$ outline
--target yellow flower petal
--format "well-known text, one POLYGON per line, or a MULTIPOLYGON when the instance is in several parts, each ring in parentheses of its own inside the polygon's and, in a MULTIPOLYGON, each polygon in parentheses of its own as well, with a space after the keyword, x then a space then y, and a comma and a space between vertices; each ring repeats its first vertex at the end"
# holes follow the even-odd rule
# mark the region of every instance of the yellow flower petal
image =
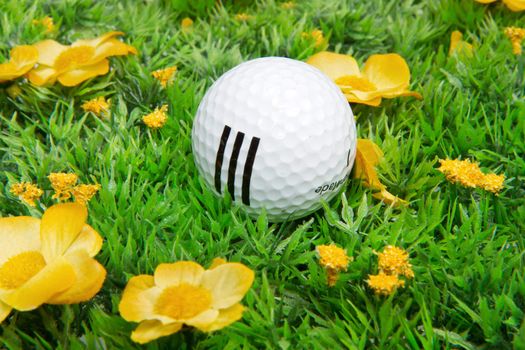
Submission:
POLYGON ((137 53, 136 49, 133 47, 113 38, 108 40, 102 44, 96 47, 94 56, 93 61, 97 62, 103 59, 111 56, 126 55, 130 53, 135 54, 137 53))
POLYGON ((49 40, 44 40, 32 45, 37 49, 38 53, 38 61, 37 61, 40 65, 53 66, 56 59, 62 52, 66 51, 70 47, 61 44, 53 40, 47 39, 49 40))
POLYGON ((376 86, 382 97, 388 97, 384 94, 389 92, 393 98, 397 92, 402 92, 409 86, 410 78, 410 72, 408 66, 403 58, 397 54, 376 54, 369 57, 366 62, 362 73, 376 86))
POLYGON ((219 257, 215 258, 214 258, 209 268, 210 269, 212 269, 228 262, 224 259, 219 257))
POLYGON ((72 47, 85 46, 96 47, 102 44, 110 39, 115 38, 113 37, 124 35, 124 33, 119 31, 112 31, 107 33, 106 33, 101 36, 94 39, 81 39, 76 41, 71 45, 72 47))
POLYGON ((10 306, 0 301, 0 324, 5 320, 10 313, 12 309, 10 306))
POLYGON ((163 325, 160 321, 154 320, 141 322, 137 328, 133 331, 131 335, 131 339, 135 342, 142 344, 146 343, 161 337, 173 334, 179 331, 182 327, 182 323, 174 323, 163 325))
POLYGON ((86 251, 82 250, 76 250, 73 252, 65 255, 64 257, 71 265, 75 271, 76 279, 74 284, 68 289, 52 297, 47 303, 52 304, 70 304, 83 302, 91 299, 101 288, 106 276, 106 271, 102 265, 88 255, 86 251))
POLYGON ((75 271, 69 262, 62 257, 59 257, 45 267, 38 273, 23 285, 17 289, 11 290, 0 290, 0 300, 12 307, 20 311, 25 311, 32 310, 47 302, 52 296, 71 287, 76 280, 75 271))
POLYGON ((0 218, 0 266, 2 266, 8 259, 25 251, 37 251, 40 247, 40 220, 36 218, 23 216, 11 217, 0 218))
POLYGON ((41 224, 41 229, 40 233, 42 246, 41 251, 47 262, 52 261, 55 257, 63 255, 81 233, 87 218, 87 210, 85 206, 77 203, 64 203, 55 205, 47 209, 44 213, 41 224))
POLYGON ((331 79, 334 81, 343 76, 361 76, 361 74, 357 63, 354 58, 348 55, 341 54, 324 51, 313 55, 305 62, 319 69, 331 79))
POLYGON ((195 327, 199 329, 204 331, 214 323, 219 315, 219 311, 214 309, 209 309, 190 319, 184 321, 184 324, 195 327))
POLYGON ((242 318, 242 313, 243 315, 244 308, 241 304, 237 303, 230 307, 225 309, 221 309, 218 316, 214 322, 204 327, 202 326, 198 327, 201 331, 210 332, 223 328, 237 321, 242 318))
POLYGON ((456 30, 451 33, 450 45, 449 50, 449 56, 453 55, 455 53, 463 54, 467 56, 472 56, 473 50, 473 46, 470 44, 462 40, 463 34, 459 31, 456 30))
POLYGON ((359 98, 355 95, 351 93, 344 93, 345 97, 347 98, 348 102, 355 103, 363 104, 373 106, 379 106, 382 100, 382 98, 381 97, 377 97, 369 100, 364 100, 359 98))
POLYGON ((76 250, 84 250, 90 257, 94 257, 100 250, 102 246, 103 241, 101 236, 89 225, 85 224, 82 229, 80 233, 66 251, 66 253, 74 252, 76 250))
POLYGON ((105 59, 101 61, 92 65, 80 67, 76 69, 68 71, 58 76, 58 80, 62 85, 67 86, 74 86, 79 84, 89 79, 97 76, 106 74, 109 70, 109 60, 105 59))
POLYGON ((18 46, 12 49, 10 55, 10 61, 6 63, 0 65, 0 82, 4 82, 10 80, 15 79, 25 74, 36 64, 38 57, 38 52, 33 46, 24 45, 18 46))
POLYGON ((511 10, 515 12, 521 11, 525 10, 525 0, 503 0, 503 3, 511 10))
POLYGON ((477 2, 486 4, 488 3, 492 3, 498 0, 474 0, 477 2))
POLYGON ((131 278, 125 288, 119 306, 119 311, 122 317, 127 321, 140 322, 144 320, 155 318, 154 306, 161 290, 155 287, 154 277, 150 275, 139 275, 131 278))
POLYGON ((57 71, 54 68, 45 66, 39 66, 28 73, 27 77, 31 83, 37 86, 41 86, 54 83, 56 80, 57 71))
POLYGON ((228 308, 241 300, 252 285, 254 278, 254 272, 243 264, 237 263, 226 263, 206 271, 203 275, 201 285, 209 290, 212 294, 213 299, 212 303, 212 307, 216 309, 228 308))
POLYGON ((168 264, 159 264, 154 273, 155 284, 160 287, 166 287, 179 285, 181 283, 186 283, 190 285, 198 286, 201 282, 202 277, 204 273, 204 268, 200 265, 194 262, 188 261, 179 261, 179 262, 168 264))
POLYGON ((379 192, 373 194, 372 196, 377 199, 380 200, 389 205, 398 206, 407 206, 408 202, 392 194, 385 189, 384 189, 379 192))

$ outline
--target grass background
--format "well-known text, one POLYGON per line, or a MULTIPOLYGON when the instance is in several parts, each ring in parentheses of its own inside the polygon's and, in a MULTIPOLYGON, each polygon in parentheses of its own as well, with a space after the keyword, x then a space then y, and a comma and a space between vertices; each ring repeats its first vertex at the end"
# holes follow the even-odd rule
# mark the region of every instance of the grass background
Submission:
MULTIPOLYGON (((244 263, 256 272, 255 284, 242 302, 249 308, 240 322, 210 335, 190 330, 145 345, 149 349, 338 349, 525 349, 525 281, 524 270, 525 186, 525 108, 522 59, 515 57, 502 28, 523 23, 523 14, 510 12, 503 4, 482 5, 470 0, 389 1, 331 0, 297 1, 295 9, 285 10, 274 0, 224 2, 179 0, 110 1, 78 0, 34 1, 0 1, 0 62, 7 58, 11 47, 51 37, 64 43, 114 30, 125 31, 125 40, 140 50, 137 57, 113 58, 111 73, 73 88, 60 87, 38 88, 20 80, 21 96, 11 99, 0 85, 0 215, 41 215, 41 210, 28 208, 8 193, 11 182, 32 181, 49 190, 48 173, 75 171, 84 183, 100 182, 102 190, 89 204, 89 221, 106 240, 98 259, 108 269, 108 277, 100 293, 90 302, 65 307, 45 306, 32 312, 14 312, 0 327, 0 349, 139 349, 128 337, 135 326, 119 317, 117 308, 123 287, 132 274, 152 273, 158 263, 188 259, 207 265, 217 256, 244 263), (393 209, 376 201, 357 181, 350 181, 341 195, 310 217, 286 224, 269 224, 264 215, 253 221, 229 201, 217 200, 198 177, 191 151, 191 126, 198 104, 210 84, 228 69, 250 58, 274 55, 304 60, 316 51, 311 43, 301 39, 301 32, 322 28, 332 51, 352 54, 362 63, 370 54, 393 52, 403 55, 412 70, 412 89, 424 94, 424 101, 405 98, 384 101, 379 108, 352 105, 360 137, 373 139, 385 152, 385 160, 379 168, 382 180, 394 194, 411 201, 407 209, 393 209), (366 286, 367 275, 377 273, 377 257, 372 253, 390 243, 409 250, 416 278, 389 298, 375 296, 366 286), (475 158, 483 168, 507 175, 505 190, 498 196, 451 185, 436 170, 438 158, 475 158), (335 288, 328 288, 314 252, 315 245, 334 242, 355 258, 335 288), (477 44, 473 58, 448 58, 449 33, 457 29, 464 32, 467 40, 477 44), (80 110, 82 102, 97 96, 112 98, 111 119, 105 121, 80 110), (140 117, 166 102, 169 106, 169 122, 160 132, 146 129, 140 117), (176 82, 164 91, 150 75, 153 70, 177 64, 176 82), (50 35, 31 25, 31 20, 48 15, 54 18, 58 30, 50 35), (190 34, 181 31, 180 20, 188 15, 196 21, 190 34), (254 16, 252 20, 240 23, 233 18, 240 11, 254 16)), ((50 190, 42 200, 45 206, 52 205, 50 190)))

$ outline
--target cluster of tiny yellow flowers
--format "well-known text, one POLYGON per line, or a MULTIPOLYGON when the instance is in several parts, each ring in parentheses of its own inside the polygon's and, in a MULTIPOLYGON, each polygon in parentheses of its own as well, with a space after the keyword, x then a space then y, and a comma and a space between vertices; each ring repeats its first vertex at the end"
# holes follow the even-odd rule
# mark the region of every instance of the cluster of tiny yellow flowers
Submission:
POLYGON ((384 248, 383 253, 376 253, 378 256, 379 273, 376 275, 369 275, 367 282, 370 288, 374 290, 377 295, 390 295, 396 288, 405 286, 405 281, 400 279, 399 276, 403 276, 409 279, 414 278, 414 273, 412 269, 412 265, 409 262, 409 257, 407 252, 400 248, 390 245, 384 248))
POLYGON ((235 15, 235 19, 238 21, 244 22, 252 19, 254 17, 245 13, 239 13, 235 15))
POLYGON ((315 48, 318 48, 324 45, 326 42, 325 38, 322 31, 318 29, 315 29, 310 32, 303 32, 301 35, 302 38, 306 40, 312 40, 315 48))
POLYGON ((33 25, 39 25, 46 29, 45 30, 46 33, 50 33, 54 31, 55 27, 53 20, 54 19, 48 16, 47 16, 40 19, 34 19, 32 22, 33 25))
POLYGON ((10 188, 10 192, 14 195, 18 196, 24 202, 33 207, 36 205, 34 200, 38 200, 42 195, 43 191, 35 185, 28 182, 22 182, 18 183, 12 184, 10 188))
POLYGON ((290 1, 286 2, 285 2, 280 5, 281 8, 284 9, 291 9, 295 8, 296 4, 294 2, 290 1))
POLYGON ((193 20, 191 18, 187 17, 181 20, 181 26, 183 30, 187 30, 192 27, 193 23, 193 20))
POLYGON ((105 97, 101 96, 87 101, 82 104, 81 107, 85 112, 91 112, 97 116, 102 116, 103 114, 108 112, 110 107, 110 101, 105 99, 105 97))
POLYGON ((76 201, 80 203, 85 204, 99 191, 101 187, 100 184, 81 184, 72 188, 71 192, 75 198, 76 201))
POLYGON ((164 105, 159 108, 156 108, 153 112, 149 114, 144 116, 142 119, 143 121, 149 128, 156 129, 163 127, 167 120, 167 116, 166 114, 168 107, 168 105, 164 105))
POLYGON ((505 176, 492 173, 488 174, 484 174, 480 169, 477 163, 470 162, 470 160, 460 160, 440 159, 439 161, 441 166, 437 169, 446 176, 447 180, 453 183, 459 183, 464 186, 473 188, 477 187, 493 193, 498 194, 503 187, 505 176))
POLYGON ((525 37, 525 30, 524 28, 514 27, 508 27, 504 29, 504 31, 505 35, 510 39, 512 46, 514 55, 520 55, 522 52, 522 42, 525 37))
POLYGON ((316 247, 316 251, 319 257, 319 262, 322 267, 327 271, 327 284, 331 287, 335 285, 339 277, 339 271, 346 271, 350 259, 344 249, 338 247, 334 244, 329 245, 320 245, 316 247))
POLYGON ((171 66, 173 67, 168 67, 164 69, 160 69, 153 72, 152 71, 152 76, 159 81, 161 85, 165 88, 170 82, 174 75, 177 70, 177 66, 171 66))
POLYGON ((48 178, 55 193, 52 197, 53 199, 64 200, 71 198, 71 193, 73 188, 78 180, 78 176, 73 173, 51 173, 48 178))

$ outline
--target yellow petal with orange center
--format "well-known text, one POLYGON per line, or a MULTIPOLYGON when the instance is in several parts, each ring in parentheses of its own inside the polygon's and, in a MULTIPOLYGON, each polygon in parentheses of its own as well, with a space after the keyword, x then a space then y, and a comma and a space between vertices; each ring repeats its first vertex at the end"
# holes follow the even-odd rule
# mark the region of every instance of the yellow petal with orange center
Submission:
POLYGON ((182 323, 174 323, 163 325, 160 321, 154 320, 142 321, 137 328, 133 331, 131 335, 131 339, 135 342, 142 344, 146 343, 164 336, 168 336, 177 332, 182 328, 182 323))
POLYGON ((243 264, 237 263, 225 263, 205 272, 201 283, 203 287, 211 291, 212 295, 212 308, 219 309, 227 308, 239 302, 244 296, 252 285, 254 278, 254 272, 243 264))
POLYGON ((13 290, 0 290, 0 300, 17 310, 22 311, 32 310, 47 302, 52 296, 69 288, 74 284, 76 278, 74 269, 66 259, 59 257, 47 265, 39 272, 20 287, 13 290))
POLYGON ((384 94, 389 93, 393 97, 395 93, 403 92, 409 85, 410 81, 410 72, 408 66, 403 58, 397 54, 376 54, 369 57, 365 63, 363 73, 368 79, 372 83, 376 86, 382 97, 388 97, 384 94))
POLYGON ((188 261, 179 261, 179 262, 168 264, 161 264, 156 268, 154 276, 156 285, 162 288, 165 287, 175 286, 182 283, 198 286, 200 283, 205 270, 202 266, 194 262, 188 261))
POLYGON ((57 57, 70 47, 61 44, 53 40, 47 39, 49 40, 44 40, 32 45, 37 49, 38 53, 38 60, 37 62, 41 65, 49 66, 53 66, 57 57))
POLYGON ((95 48, 88 46, 78 46, 76 47, 71 47, 65 50, 58 55, 55 60, 53 66, 59 74, 70 70, 75 69, 82 67, 91 65, 96 62, 97 62, 94 58, 95 52, 95 48))
POLYGON ((178 321, 184 322, 184 320, 190 319, 210 309, 212 301, 212 295, 209 290, 205 288, 184 283, 181 283, 177 285, 165 288, 163 290, 155 304, 155 313, 166 316, 178 321))
POLYGON ((525 0, 503 0, 503 1, 507 7, 511 10, 515 12, 517 12, 525 10, 525 0))
POLYGON ((64 258, 70 263, 74 270, 76 277, 75 283, 68 289, 60 293, 55 295, 46 302, 50 304, 71 304, 83 302, 89 300, 95 296, 101 288, 106 276, 106 271, 102 265, 88 255, 86 251, 82 250, 76 250, 73 252, 65 255, 64 258))
POLYGON ((237 321, 242 318, 242 313, 243 315, 244 307, 238 303, 228 308, 219 310, 219 314, 215 320, 211 323, 206 325, 193 325, 200 330, 206 332, 210 332, 221 329, 237 321))
POLYGON ((66 251, 67 254, 76 250, 84 250, 90 257, 94 257, 100 250, 102 246, 103 241, 100 235, 89 225, 85 224, 82 229, 80 233, 66 251))
POLYGON ((131 278, 128 282, 124 290, 119 306, 119 311, 122 317, 127 321, 140 322, 149 319, 156 319, 155 311, 154 309, 156 301, 160 295, 161 289, 155 287, 154 277, 150 275, 139 275, 131 278))
POLYGON ((319 69, 331 79, 334 81, 343 76, 361 76, 361 74, 357 63, 352 56, 341 54, 325 51, 313 55, 305 62, 319 69))
POLYGON ((118 36, 124 35, 124 33, 119 31, 113 31, 106 33, 99 37, 92 39, 81 39, 74 42, 71 46, 75 47, 80 46, 89 46, 94 48, 115 37, 118 36))
POLYGON ((52 206, 45 211, 42 218, 40 235, 42 247, 41 251, 47 262, 51 261, 56 257, 63 255, 78 237, 83 229, 87 216, 87 210, 85 206, 77 203, 65 203, 52 206))
POLYGON ((28 78, 31 83, 37 86, 41 86, 54 83, 56 80, 57 72, 54 68, 43 65, 30 71, 27 75, 28 78))
POLYGON ((40 220, 36 218, 23 216, 11 217, 0 218, 0 267, 10 258, 26 251, 38 251, 40 248, 40 220))
POLYGON ((0 324, 5 320, 10 313, 12 309, 10 306, 0 301, 0 324))
POLYGON ((109 60, 105 59, 101 61, 92 65, 86 66, 81 67, 64 73, 58 76, 58 80, 62 85, 67 86, 75 86, 91 78, 108 73, 109 69, 109 60))

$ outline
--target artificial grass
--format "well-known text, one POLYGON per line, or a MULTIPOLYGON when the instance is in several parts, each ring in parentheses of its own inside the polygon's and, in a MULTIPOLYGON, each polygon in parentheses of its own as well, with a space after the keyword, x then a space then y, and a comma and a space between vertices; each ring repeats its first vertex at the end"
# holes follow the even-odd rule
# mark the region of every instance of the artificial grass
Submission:
MULTIPOLYGON (((514 56, 502 28, 520 24, 523 14, 510 12, 502 3, 488 6, 469 0, 401 1, 297 1, 295 9, 284 9, 274 0, 227 2, 179 0, 123 1, 0 1, 0 61, 7 57, 11 47, 52 37, 64 43, 114 30, 125 31, 125 40, 139 50, 137 57, 112 58, 112 72, 73 88, 60 87, 38 88, 20 81, 21 95, 12 99, 0 85, 0 215, 41 215, 41 210, 27 207, 8 192, 10 183, 29 180, 49 190, 48 173, 61 171, 77 173, 83 183, 101 183, 101 191, 89 204, 89 222, 106 240, 97 258, 109 272, 101 292, 90 302, 69 306, 44 306, 32 312, 14 312, 1 326, 0 345, 8 349, 124 349, 141 348, 128 338, 135 325, 122 320, 117 311, 123 287, 132 275, 152 272, 158 263, 192 259, 206 266, 217 256, 246 264, 256 272, 255 284, 242 302, 248 308, 240 322, 209 335, 188 329, 144 346, 149 349, 323 349, 327 348, 374 349, 525 349, 525 279, 524 272, 525 172, 525 111, 522 58, 514 56), (423 101, 406 98, 384 100, 380 108, 352 105, 360 137, 373 139, 385 151, 385 160, 380 166, 381 179, 391 192, 411 202, 408 208, 394 209, 376 201, 358 181, 350 180, 342 193, 311 217, 284 224, 269 224, 264 215, 253 221, 228 200, 217 200, 196 173, 191 150, 191 126, 199 101, 213 81, 233 66, 248 59, 265 56, 284 56, 303 60, 318 50, 300 34, 315 28, 322 29, 329 42, 328 50, 352 54, 362 63, 373 53, 397 52, 407 60, 413 76, 411 89, 423 93, 423 101), (390 243, 408 250, 416 277, 390 297, 376 297, 366 285, 367 275, 377 273, 377 252, 390 243), (505 188, 498 196, 449 184, 437 170, 437 158, 475 158, 485 169, 506 174, 505 188), (315 246, 334 242, 344 248, 354 259, 335 287, 329 289, 314 252, 315 246), (474 57, 447 57, 450 34, 456 28, 464 32, 466 40, 476 43, 474 57), (111 118, 105 121, 79 109, 83 101, 102 95, 112 99, 111 118), (144 127, 140 117, 163 104, 169 104, 169 123, 156 132, 144 127), (176 82, 163 90, 151 75, 153 70, 177 64, 176 82), (56 33, 45 34, 30 23, 49 14, 58 25, 56 33), (189 15, 195 22, 190 32, 181 31, 180 20, 189 15), (234 15, 242 11, 254 17, 246 22, 235 21, 234 15)), ((53 203, 49 193, 42 200, 47 207, 53 203)))

